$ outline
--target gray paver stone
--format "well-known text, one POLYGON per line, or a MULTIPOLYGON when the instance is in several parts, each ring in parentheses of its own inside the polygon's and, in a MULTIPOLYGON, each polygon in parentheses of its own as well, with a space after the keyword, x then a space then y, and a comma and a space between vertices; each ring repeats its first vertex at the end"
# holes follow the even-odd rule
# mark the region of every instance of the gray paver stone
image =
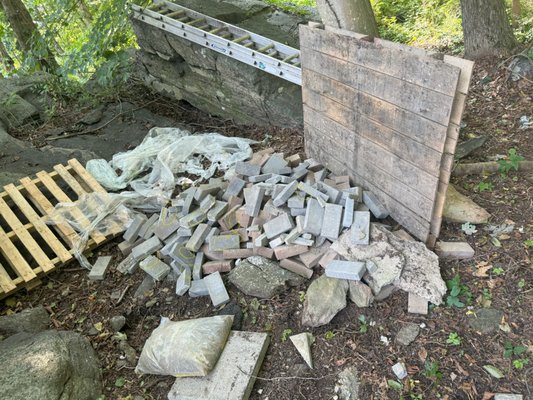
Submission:
POLYGON ((246 176, 246 177, 255 176, 259 175, 261 171, 261 167, 258 165, 251 164, 247 162, 237 162, 235 166, 235 172, 236 174, 246 176))
POLYGON ((160 281, 169 273, 171 269, 169 265, 166 264, 154 256, 149 256, 141 261, 139 265, 142 270, 143 270, 155 280, 160 281))
POLYGON ((194 264, 192 272, 192 279, 196 281, 202 279, 202 266, 204 262, 204 253, 202 252, 197 252, 195 258, 194 264))
POLYGON ((265 233, 269 239, 271 239, 283 233, 291 230, 295 226, 294 222, 290 216, 286 213, 279 214, 280 215, 264 224, 263 227, 265 233))
POLYGON ((103 280, 105 276, 106 271, 111 261, 112 257, 110 256, 102 256, 97 259, 89 274, 89 279, 92 280, 103 280))
POLYGON ((363 201, 365 205, 369 208, 372 213, 376 218, 381 219, 385 218, 390 214, 387 210, 373 193, 369 191, 363 191, 363 201))
POLYGON ((368 245, 370 238, 370 211, 355 211, 353 224, 351 230, 351 243, 358 245, 368 245))
POLYGON ((245 181, 237 177, 233 177, 230 182, 228 186, 222 197, 223 201, 224 200, 228 202, 231 196, 238 196, 244 187, 246 183, 245 181))
POLYGON ((273 201, 274 206, 279 207, 287 202, 287 201, 294 193, 297 189, 298 183, 299 182, 295 181, 291 183, 290 183, 282 189, 280 193, 276 195, 273 201))
POLYGON ((193 234, 187 243, 186 246, 187 249, 193 252, 197 252, 203 244, 205 240, 211 229, 210 225, 204 224, 199 224, 196 228, 193 234))
POLYGON ((321 207, 316 199, 313 198, 308 200, 308 202, 305 216, 303 228, 304 232, 312 234, 317 236, 321 234, 324 214, 324 209, 321 207))
POLYGON ((355 201, 353 198, 347 197, 344 202, 344 209, 342 226, 346 228, 348 228, 352 226, 354 219, 354 215, 355 201))
POLYGON ((341 227, 343 207, 339 205, 331 204, 327 204, 325 207, 324 212, 322 228, 320 235, 332 241, 338 239, 341 227))
POLYGON ((144 224, 147 220, 146 216, 143 214, 137 214, 134 218, 127 230, 125 232, 123 236, 124 240, 128 241, 129 242, 134 242, 137 238, 140 230, 144 224))
POLYGON ((325 269, 325 275, 332 278, 352 280, 360 281, 366 271, 366 266, 365 262, 349 261, 337 260, 333 260, 329 262, 325 269))
POLYGON ((179 277, 176 282, 176 293, 179 297, 180 296, 184 295, 189 289, 191 285, 191 273, 190 269, 185 269, 181 275, 179 277))
POLYGON ((236 249, 240 248, 240 235, 220 235, 218 236, 214 236, 210 238, 209 245, 209 251, 221 251, 229 249, 236 249))
POLYGON ((230 299, 219 271, 217 271, 207 276, 203 279, 205 283, 211 299, 213 306, 217 307, 230 301, 230 299))
POLYGON ((158 250, 162 248, 162 244, 158 237, 155 236, 148 239, 139 245, 133 248, 131 254, 135 259, 141 259, 146 257, 152 254, 158 250))
POLYGON ((205 283, 203 279, 198 279, 200 280, 193 280, 191 281, 191 285, 188 292, 190 297, 197 297, 208 296, 209 294, 205 283))
POLYGON ((255 186, 244 190, 244 194, 246 205, 246 214, 252 217, 257 217, 261 209, 262 202, 265 194, 265 189, 259 186, 255 186))

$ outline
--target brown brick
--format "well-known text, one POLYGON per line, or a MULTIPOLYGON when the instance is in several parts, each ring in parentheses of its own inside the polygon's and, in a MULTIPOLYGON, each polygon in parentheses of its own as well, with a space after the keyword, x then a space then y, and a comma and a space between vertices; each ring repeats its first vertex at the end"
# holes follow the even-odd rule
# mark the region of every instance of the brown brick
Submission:
POLYGON ((236 196, 231 196, 228 200, 228 209, 232 210, 231 209, 237 206, 242 206, 244 202, 243 198, 236 196))
POLYGON ((291 259, 284 259, 280 261, 280 266, 290 271, 307 278, 311 278, 313 274, 313 269, 310 269, 301 263, 295 260, 291 259))
POLYGON ((241 206, 236 212, 236 214, 237 224, 244 228, 246 228, 250 225, 251 221, 251 217, 246 213, 246 210, 244 206, 241 206))
POLYGON ((233 249, 225 250, 223 251, 223 255, 225 259, 233 259, 246 258, 250 257, 254 255, 254 253, 253 249, 249 249, 247 248, 245 249, 233 249))
POLYGON ((202 269, 204 274, 209 274, 217 272, 229 272, 233 268, 234 262, 232 261, 210 261, 208 262, 207 262, 202 265, 202 269))
POLYGON ((273 259, 274 257, 274 250, 268 247, 257 247, 253 249, 254 253, 254 255, 258 255, 269 259, 273 259))
POLYGON ((274 251, 277 259, 280 260, 295 256, 304 253, 308 251, 310 249, 306 246, 298 245, 289 245, 285 246, 280 246, 275 248, 274 251))
POLYGON ((331 261, 337 258, 338 254, 338 253, 333 250, 329 249, 328 249, 326 253, 323 255, 318 264, 323 268, 326 268, 326 265, 331 261))

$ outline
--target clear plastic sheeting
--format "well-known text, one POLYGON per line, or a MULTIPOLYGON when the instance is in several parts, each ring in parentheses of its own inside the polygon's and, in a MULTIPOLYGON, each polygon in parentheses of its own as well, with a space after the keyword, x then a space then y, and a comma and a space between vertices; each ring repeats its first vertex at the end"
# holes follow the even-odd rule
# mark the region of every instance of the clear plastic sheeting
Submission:
POLYGON ((107 190, 117 191, 126 188, 129 184, 134 191, 145 197, 157 197, 162 203, 169 199, 176 185, 176 174, 186 173, 198 176, 200 180, 209 178, 214 175, 217 170, 227 171, 239 161, 243 161, 251 157, 253 151, 249 145, 256 142, 244 138, 226 137, 216 133, 209 133, 192 135, 187 131, 177 128, 152 128, 141 144, 131 151, 115 154, 110 162, 101 159, 88 161, 86 168, 107 190), (139 175, 151 169, 150 173, 140 179, 136 179, 139 175))
POLYGON ((81 266, 90 270, 92 266, 83 254, 93 233, 97 232, 105 236, 112 236, 123 231, 131 222, 135 213, 127 206, 133 206, 140 200, 138 195, 99 193, 89 193, 81 196, 76 202, 68 203, 61 203, 57 204, 54 211, 45 219, 46 224, 54 225, 58 223, 68 223, 78 234, 78 239, 74 244, 74 254, 81 266))
POLYGON ((223 350, 230 332, 233 319, 231 315, 217 316, 173 322, 163 316, 160 324, 146 341, 134 372, 145 374, 170 375, 178 377, 193 376, 205 376, 213 369, 223 350))

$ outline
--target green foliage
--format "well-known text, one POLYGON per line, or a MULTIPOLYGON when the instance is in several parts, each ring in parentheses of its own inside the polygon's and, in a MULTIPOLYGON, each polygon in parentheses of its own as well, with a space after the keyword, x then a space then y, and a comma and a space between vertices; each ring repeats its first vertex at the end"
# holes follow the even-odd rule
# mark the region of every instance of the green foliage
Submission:
POLYGON ((299 291, 299 300, 302 304, 305 300, 306 292, 304 291, 299 291))
POLYGON ((513 356, 517 356, 523 353, 527 350, 527 347, 523 346, 513 346, 512 342, 508 341, 507 340, 504 344, 504 354, 503 354, 505 358, 510 358, 513 356))
POLYGON ((533 247, 533 240, 525 240, 524 242, 524 246, 527 248, 529 248, 533 247))
POLYGON ((461 344, 461 338, 457 332, 454 332, 450 333, 447 340, 446 339, 446 343, 451 345, 458 346, 461 344))
POLYGON ((449 293, 447 297, 446 302, 448 306, 454 306, 462 309, 465 305, 464 301, 469 305, 472 301, 473 295, 469 288, 465 285, 461 284, 459 273, 451 279, 446 281, 446 283, 449 293))
POLYGON ((493 184, 489 182, 485 182, 481 181, 478 185, 478 191, 481 192, 486 191, 484 190, 489 190, 489 191, 493 189, 494 187, 494 185, 493 184))
POLYGON ((368 323, 367 323, 365 315, 359 315, 358 319, 359 323, 359 332, 362 333, 366 333, 368 330, 368 323))
POLYGON ((494 275, 499 276, 505 273, 505 270, 500 266, 496 266, 491 269, 493 270, 491 270, 494 275))
POLYGON ((524 368, 524 366, 528 364, 530 360, 521 358, 513 361, 513 365, 516 369, 520 370, 524 368))
POLYGON ((431 362, 428 360, 425 361, 424 370, 424 374, 427 378, 431 379, 440 380, 443 376, 441 371, 439 370, 440 366, 438 362, 431 362))
POLYGON ((329 340, 335 337, 336 334, 332 331, 327 331, 324 336, 326 340, 329 340))
POLYGON ((506 177, 508 173, 511 169, 518 170, 519 162, 525 158, 517 154, 516 148, 508 149, 508 154, 507 159, 503 159, 498 161, 499 167, 499 171, 502 177, 506 177))
POLYGON ((284 342, 285 342, 292 333, 292 330, 289 328, 285 329, 284 329, 281 336, 281 341, 284 342))

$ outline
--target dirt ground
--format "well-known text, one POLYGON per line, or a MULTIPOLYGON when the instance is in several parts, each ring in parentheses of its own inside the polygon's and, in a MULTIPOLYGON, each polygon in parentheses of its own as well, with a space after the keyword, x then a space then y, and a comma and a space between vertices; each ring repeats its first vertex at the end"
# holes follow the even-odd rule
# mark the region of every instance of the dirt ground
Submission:
MULTIPOLYGON (((491 215, 490 224, 514 224, 514 229, 493 239, 482 225, 477 226, 477 233, 466 235, 459 224, 443 223, 441 240, 466 240, 476 251, 475 258, 467 261, 441 261, 442 276, 447 281, 459 275, 461 287, 459 298, 466 305, 462 307, 444 305, 430 308, 429 316, 407 314, 407 294, 400 291, 368 308, 357 308, 352 302, 326 326, 311 329, 301 326, 302 294, 307 285, 291 289, 277 297, 257 303, 228 284, 232 304, 239 306, 244 315, 242 330, 271 332, 271 343, 251 396, 253 400, 335 399, 334 388, 337 374, 348 366, 357 367, 360 381, 360 399, 490 399, 495 392, 521 393, 527 399, 533 399, 533 269, 531 261, 531 249, 533 237, 533 176, 529 173, 512 171, 503 176, 498 173, 487 176, 472 175, 452 178, 456 188, 487 209, 491 215), (489 334, 477 334, 466 321, 484 306, 503 311, 500 328, 489 334), (312 347, 315 369, 308 369, 286 336, 289 329, 294 333, 310 330, 317 340, 312 347), (423 326, 418 337, 410 346, 401 346, 393 340, 402 325, 412 322, 423 326), (410 374, 399 386, 389 382, 396 379, 390 367, 398 361, 404 361, 410 374), (507 341, 515 348, 526 347, 526 352, 508 357, 504 354, 507 341), (498 380, 485 372, 484 365, 496 366, 504 377, 498 380)), ((132 276, 119 274, 112 266, 104 282, 89 282, 86 271, 72 262, 61 271, 51 274, 43 285, 28 293, 20 292, 1 303, 0 314, 42 304, 50 311, 54 328, 77 331, 89 337, 102 362, 106 399, 165 399, 175 378, 154 376, 135 376, 133 363, 128 363, 109 325, 109 319, 116 315, 125 315, 127 342, 139 355, 145 341, 163 315, 175 320, 214 315, 218 310, 213 309, 208 298, 175 297, 173 282, 158 283, 149 297, 139 301, 133 300, 133 294, 143 277, 140 270, 132 276), (124 292, 120 303, 116 298, 124 292)), ((533 84, 524 80, 511 82, 505 69, 497 69, 492 61, 476 63, 460 140, 482 135, 489 137, 485 145, 461 162, 489 161, 513 148, 528 161, 533 159, 532 127, 520 130, 519 118, 524 115, 531 117, 533 84)), ((174 102, 155 95, 147 95, 144 88, 133 86, 122 99, 199 131, 215 131, 228 135, 265 140, 267 145, 286 154, 303 153, 303 134, 301 130, 237 126, 231 122, 210 117, 183 103, 174 102)), ((118 239, 99 248, 94 255, 114 255, 114 267, 122 258, 116 247, 118 239)), ((64 127, 88 110, 77 113, 67 109, 56 123, 64 127)), ((36 127, 31 138, 19 133, 17 137, 39 142, 40 132, 51 129, 49 124, 45 127, 36 127)))

